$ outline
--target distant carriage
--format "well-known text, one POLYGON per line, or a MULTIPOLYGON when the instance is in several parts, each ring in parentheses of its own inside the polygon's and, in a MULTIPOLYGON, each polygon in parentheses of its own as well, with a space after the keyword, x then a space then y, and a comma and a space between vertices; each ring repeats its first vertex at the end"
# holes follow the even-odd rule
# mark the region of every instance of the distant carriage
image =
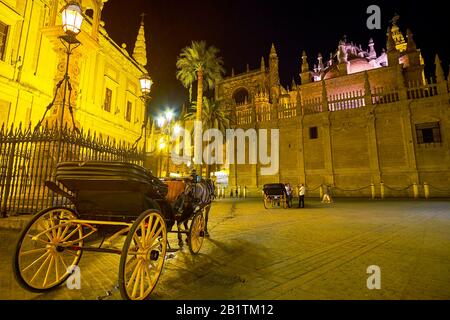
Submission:
POLYGON ((69 191, 65 191, 52 181, 45 184, 52 190, 70 200, 71 206, 50 207, 36 214, 21 232, 13 260, 14 273, 19 285, 32 292, 44 292, 52 289, 65 282, 70 276, 74 266, 79 264, 83 251, 89 251, 120 254, 118 281, 120 292, 123 298, 136 300, 148 298, 157 283, 163 268, 168 245, 168 232, 178 233, 180 239, 182 234, 186 234, 190 251, 194 254, 199 253, 205 234, 205 212, 210 208, 212 196, 192 190, 209 190, 205 183, 198 183, 187 180, 164 183, 140 166, 117 162, 67 162, 58 164, 56 171, 56 181, 69 191), (86 245, 85 241, 95 234, 103 236, 101 244, 95 247, 86 245), (122 235, 127 235, 123 244, 114 242, 122 235), (178 231, 171 231, 176 222, 178 226, 178 231), (181 230, 180 224, 184 224, 187 230, 181 230), (198 194, 204 198, 197 199, 198 194))
POLYGON ((271 184, 265 184, 263 187, 263 200, 265 209, 276 207, 274 206, 279 206, 283 208, 288 208, 288 198, 286 190, 285 185, 281 183, 275 183, 271 184))

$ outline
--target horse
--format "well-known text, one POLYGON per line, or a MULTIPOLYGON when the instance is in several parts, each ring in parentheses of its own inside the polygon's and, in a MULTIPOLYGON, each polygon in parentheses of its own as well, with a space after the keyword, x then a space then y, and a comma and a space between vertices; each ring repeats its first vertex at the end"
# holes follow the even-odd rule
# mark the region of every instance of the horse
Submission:
MULTIPOLYGON (((184 226, 185 230, 188 230, 188 223, 189 219, 198 212, 204 209, 205 211, 205 231, 204 229, 205 236, 209 236, 207 229, 209 213, 214 195, 215 188, 214 183, 211 179, 203 179, 199 182, 191 181, 190 180, 186 181, 186 185, 184 190, 177 198, 174 205, 174 208, 178 231, 181 231, 181 226, 184 226)), ((183 246, 182 235, 178 232, 178 243, 180 247, 183 246)), ((186 240, 187 242, 190 236, 186 240)))

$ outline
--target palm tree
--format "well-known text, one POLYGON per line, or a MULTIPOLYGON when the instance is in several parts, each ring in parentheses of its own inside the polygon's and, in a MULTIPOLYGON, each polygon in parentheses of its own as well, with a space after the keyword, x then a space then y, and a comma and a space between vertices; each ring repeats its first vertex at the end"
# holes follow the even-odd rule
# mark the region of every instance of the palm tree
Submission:
POLYGON ((190 94, 190 103, 192 99, 192 84, 197 80, 197 107, 196 120, 200 122, 202 113, 203 91, 209 89, 213 89, 216 81, 220 81, 225 71, 223 67, 223 59, 218 56, 220 50, 213 46, 207 47, 206 41, 201 41, 199 42, 193 41, 190 46, 183 49, 178 58, 176 64, 177 70, 176 77, 180 80, 184 87, 189 88, 190 94))
MULTIPOLYGON (((213 128, 220 130, 223 133, 225 133, 226 129, 230 128, 230 120, 227 115, 222 108, 221 109, 214 99, 210 99, 206 97, 203 97, 201 121, 202 121, 202 127, 203 131, 213 128)), ((184 121, 190 121, 197 120, 198 109, 197 104, 194 104, 191 109, 184 117, 184 121)), ((209 178, 211 169, 211 165, 207 165, 207 175, 209 178)))

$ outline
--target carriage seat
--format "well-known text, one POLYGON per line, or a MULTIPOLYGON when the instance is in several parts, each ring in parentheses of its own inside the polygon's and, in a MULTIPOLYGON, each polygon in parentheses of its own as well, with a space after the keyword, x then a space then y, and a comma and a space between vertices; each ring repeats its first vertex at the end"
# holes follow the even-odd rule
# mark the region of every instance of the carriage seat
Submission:
POLYGON ((175 202, 178 197, 185 189, 185 182, 180 180, 168 180, 163 182, 168 186, 168 191, 166 196, 166 200, 170 202, 175 202))

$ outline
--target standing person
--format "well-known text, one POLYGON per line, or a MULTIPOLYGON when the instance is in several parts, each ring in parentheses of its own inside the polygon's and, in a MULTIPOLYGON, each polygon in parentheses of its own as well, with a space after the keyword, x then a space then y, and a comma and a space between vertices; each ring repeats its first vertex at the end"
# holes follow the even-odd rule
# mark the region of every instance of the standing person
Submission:
POLYGON ((287 199, 287 202, 289 209, 292 205, 292 188, 290 184, 291 183, 287 183, 285 186, 287 199))
POLYGON ((299 203, 298 208, 304 208, 304 198, 306 189, 304 185, 302 184, 300 184, 299 191, 299 203))
POLYGON ((233 198, 233 189, 231 189, 230 194, 230 198, 233 198))
POLYGON ((331 187, 328 185, 327 184, 325 191, 322 202, 325 203, 330 203, 332 202, 331 195, 331 187))

